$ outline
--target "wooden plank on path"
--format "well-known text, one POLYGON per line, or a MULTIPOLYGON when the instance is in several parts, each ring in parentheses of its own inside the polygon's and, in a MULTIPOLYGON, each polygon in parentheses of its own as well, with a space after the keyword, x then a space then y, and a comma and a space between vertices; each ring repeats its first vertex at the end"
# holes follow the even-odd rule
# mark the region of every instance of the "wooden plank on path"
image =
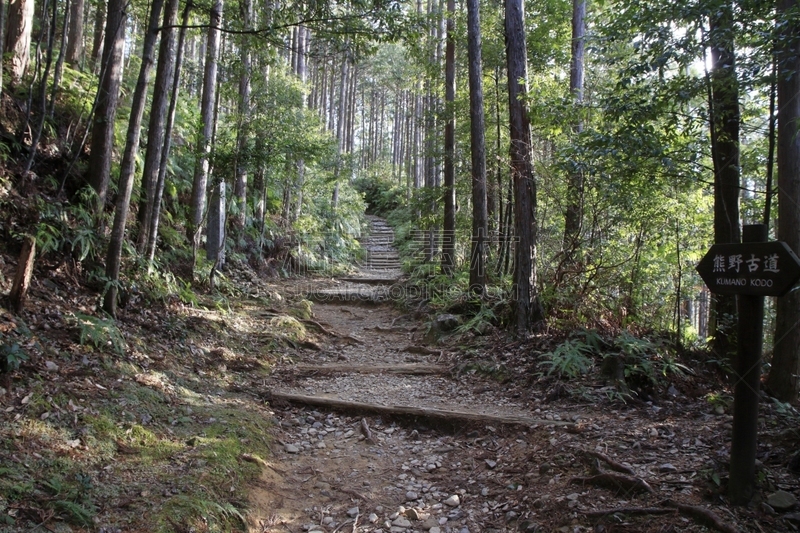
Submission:
POLYGON ((272 389, 270 393, 271 401, 280 401, 328 408, 333 410, 362 413, 367 412, 389 416, 406 416, 430 419, 448 423, 485 423, 499 425, 529 426, 558 426, 571 428, 576 425, 570 422, 550 420, 513 415, 495 415, 482 413, 424 407, 401 405, 388 406, 343 400, 327 396, 314 396, 288 393, 272 389))

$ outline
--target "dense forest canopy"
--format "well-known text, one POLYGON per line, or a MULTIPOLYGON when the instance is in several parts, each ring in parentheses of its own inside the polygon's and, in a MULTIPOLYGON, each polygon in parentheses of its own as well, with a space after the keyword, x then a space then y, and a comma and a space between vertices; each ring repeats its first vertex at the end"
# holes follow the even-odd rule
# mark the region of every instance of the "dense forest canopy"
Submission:
MULTIPOLYGON (((500 320, 524 331, 547 323, 560 328, 595 327, 667 334, 677 346, 710 347, 723 360, 735 351, 733 299, 709 295, 693 268, 712 242, 739 242, 742 224, 763 223, 798 252, 797 82, 797 4, 790 0, 773 3, 722 0, 665 2, 638 1, 444 2, 288 2, 19 0, 3 4, 3 202, 10 202, 11 189, 28 198, 29 211, 3 218, 6 237, 19 244, 23 232, 34 235, 43 254, 71 254, 103 287, 105 311, 116 315, 120 293, 143 277, 176 275, 186 283, 216 275, 228 260, 246 260, 274 273, 344 264, 356 258, 364 211, 387 216, 401 236, 412 275, 435 286, 460 287, 500 320)), ((768 306, 768 334, 775 344, 771 389, 785 400, 796 397, 799 341, 793 328, 800 305, 795 292, 768 306)))

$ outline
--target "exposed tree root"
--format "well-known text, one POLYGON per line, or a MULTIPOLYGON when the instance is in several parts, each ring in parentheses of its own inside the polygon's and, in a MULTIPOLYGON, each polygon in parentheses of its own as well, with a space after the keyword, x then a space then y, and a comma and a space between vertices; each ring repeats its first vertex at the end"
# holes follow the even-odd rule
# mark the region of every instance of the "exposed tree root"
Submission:
POLYGON ((712 528, 723 533, 740 533, 739 529, 724 522, 713 512, 703 507, 683 504, 669 499, 661 502, 661 505, 677 509, 682 515, 692 519, 696 522, 707 527, 712 528))
POLYGON ((615 491, 617 493, 654 493, 654 491, 646 481, 640 478, 621 474, 609 473, 604 473, 588 477, 578 477, 570 479, 570 484, 587 484, 605 488, 615 491))
POLYGON ((431 349, 423 346, 411 345, 401 349, 402 352, 413 353, 425 355, 435 355, 442 356, 442 350, 431 349))
POLYGON ((583 512, 584 515, 590 517, 599 517, 616 514, 631 515, 654 515, 673 514, 679 511, 675 509, 659 507, 654 508, 650 507, 638 508, 640 507, 623 507, 621 508, 600 510, 588 511, 583 512))
POLYGON ((635 475, 635 472, 629 467, 622 464, 599 452, 587 450, 583 452, 586 456, 595 458, 600 460, 607 464, 612 470, 633 476, 635 475))

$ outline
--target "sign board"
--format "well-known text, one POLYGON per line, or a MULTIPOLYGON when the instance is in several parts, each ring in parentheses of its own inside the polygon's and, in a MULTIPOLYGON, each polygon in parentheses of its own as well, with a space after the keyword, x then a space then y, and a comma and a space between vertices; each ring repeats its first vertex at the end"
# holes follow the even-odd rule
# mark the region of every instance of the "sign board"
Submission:
POLYGON ((784 241, 761 242, 714 244, 697 266, 696 269, 712 293, 723 294, 738 294, 758 296, 782 296, 788 292, 800 278, 800 260, 784 241))

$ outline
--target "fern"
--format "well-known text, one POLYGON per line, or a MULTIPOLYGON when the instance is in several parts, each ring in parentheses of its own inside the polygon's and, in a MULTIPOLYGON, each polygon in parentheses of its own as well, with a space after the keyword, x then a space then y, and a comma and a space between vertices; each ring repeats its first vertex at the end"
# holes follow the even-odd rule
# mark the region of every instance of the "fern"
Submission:
POLYGON ((106 319, 80 313, 76 313, 71 316, 71 322, 78 328, 80 336, 79 344, 86 345, 90 345, 98 349, 110 346, 117 355, 123 355, 127 348, 127 344, 121 332, 115 324, 112 319, 106 319))
POLYGON ((593 351, 592 346, 584 342, 572 339, 568 339, 558 346, 555 350, 542 354, 542 358, 548 359, 539 364, 547 369, 547 375, 557 374, 560 377, 568 377, 573 378, 588 372, 593 368, 594 362, 590 355, 593 351))

